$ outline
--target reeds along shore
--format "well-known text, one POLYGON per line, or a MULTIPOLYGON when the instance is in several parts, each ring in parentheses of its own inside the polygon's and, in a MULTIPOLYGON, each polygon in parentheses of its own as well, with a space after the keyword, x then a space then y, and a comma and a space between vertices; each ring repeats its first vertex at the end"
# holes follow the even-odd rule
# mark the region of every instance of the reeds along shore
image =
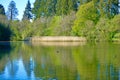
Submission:
POLYGON ((44 36, 42 37, 29 37, 24 40, 29 41, 41 41, 45 42, 43 41, 52 42, 58 42, 56 41, 61 42, 82 42, 86 41, 86 38, 82 37, 78 37, 68 36, 44 36))

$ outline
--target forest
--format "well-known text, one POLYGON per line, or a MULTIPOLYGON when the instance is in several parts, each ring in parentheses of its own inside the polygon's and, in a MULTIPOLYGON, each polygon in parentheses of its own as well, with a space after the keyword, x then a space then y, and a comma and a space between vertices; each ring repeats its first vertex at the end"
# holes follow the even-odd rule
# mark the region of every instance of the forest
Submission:
POLYGON ((120 14, 119 7, 120 9, 120 4, 119 0, 37 0, 34 2, 34 6, 32 9, 31 6, 30 0, 28 0, 28 1, 24 10, 24 12, 22 20, 18 20, 17 18, 18 14, 18 11, 16 7, 16 3, 13 1, 10 2, 8 6, 8 11, 5 11, 4 7, 1 3, 0 6, 0 41, 20 41, 24 40, 29 37, 42 36, 77 36, 84 37, 89 41, 120 41, 120 14))

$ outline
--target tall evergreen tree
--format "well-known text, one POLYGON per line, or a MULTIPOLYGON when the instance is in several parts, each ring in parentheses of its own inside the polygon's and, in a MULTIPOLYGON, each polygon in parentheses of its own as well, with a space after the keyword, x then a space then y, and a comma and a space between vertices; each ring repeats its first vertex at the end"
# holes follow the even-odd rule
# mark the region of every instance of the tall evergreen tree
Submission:
POLYGON ((57 9, 56 7, 57 11, 57 15, 60 15, 67 14, 68 6, 67 0, 58 0, 57 5, 57 9))
POLYGON ((36 0, 34 4, 34 8, 32 9, 33 13, 37 16, 35 17, 38 18, 42 16, 52 16, 56 14, 56 6, 57 0, 36 0))
POLYGON ((39 18, 41 14, 41 10, 40 10, 42 6, 41 3, 42 0, 36 0, 34 4, 34 8, 32 10, 33 14, 35 14, 35 17, 38 18, 39 18))
POLYGON ((74 5, 77 5, 78 0, 57 0, 57 6, 56 4, 57 8, 56 6, 57 14, 58 15, 65 15, 69 13, 71 12, 69 11, 76 10, 78 6, 77 7, 74 5))
POLYGON ((18 11, 16 7, 16 3, 13 1, 11 1, 8 7, 7 16, 9 20, 14 20, 18 18, 16 18, 18 15, 18 11))
POLYGON ((29 0, 28 1, 28 2, 25 9, 23 16, 23 20, 28 20, 32 19, 33 16, 31 8, 31 4, 29 0))
POLYGON ((45 16, 52 16, 56 14, 56 8, 57 0, 47 0, 47 2, 46 7, 44 12, 45 14, 45 16))
POLYGON ((111 0, 111 5, 110 10, 111 8, 110 13, 113 15, 115 15, 119 13, 119 7, 118 3, 119 5, 119 0, 111 0))
POLYGON ((49 8, 51 15, 55 15, 56 13, 56 8, 57 0, 52 0, 51 3, 50 10, 49 8))
POLYGON ((0 4, 0 14, 5 15, 5 10, 2 4, 0 4))

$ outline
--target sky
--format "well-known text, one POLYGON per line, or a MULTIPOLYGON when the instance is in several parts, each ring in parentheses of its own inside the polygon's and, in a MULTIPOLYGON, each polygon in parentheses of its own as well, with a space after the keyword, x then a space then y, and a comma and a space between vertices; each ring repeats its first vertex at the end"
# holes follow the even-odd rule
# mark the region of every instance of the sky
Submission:
MULTIPOLYGON (((22 19, 25 8, 28 1, 29 0, 13 0, 15 2, 16 4, 16 8, 17 8, 19 12, 18 11, 19 15, 17 17, 20 21, 22 19)), ((4 6, 5 10, 6 13, 8 10, 8 6, 9 4, 12 0, 5 0, 0 0, 0 4, 2 4, 4 6)), ((33 6, 33 2, 34 4, 35 0, 30 0, 31 6, 32 8, 33 6)))

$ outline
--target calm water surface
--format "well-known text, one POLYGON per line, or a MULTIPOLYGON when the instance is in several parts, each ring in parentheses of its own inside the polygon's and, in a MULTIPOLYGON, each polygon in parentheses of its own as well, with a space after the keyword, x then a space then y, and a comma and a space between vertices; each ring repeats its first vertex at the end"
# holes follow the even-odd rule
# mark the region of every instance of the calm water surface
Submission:
POLYGON ((120 80, 120 44, 118 43, 96 43, 98 44, 92 43, 81 43, 59 42, 44 42, 40 43, 36 42, 32 43, 26 42, 10 42, 12 43, 6 42, 0 42, 0 80, 120 80))

